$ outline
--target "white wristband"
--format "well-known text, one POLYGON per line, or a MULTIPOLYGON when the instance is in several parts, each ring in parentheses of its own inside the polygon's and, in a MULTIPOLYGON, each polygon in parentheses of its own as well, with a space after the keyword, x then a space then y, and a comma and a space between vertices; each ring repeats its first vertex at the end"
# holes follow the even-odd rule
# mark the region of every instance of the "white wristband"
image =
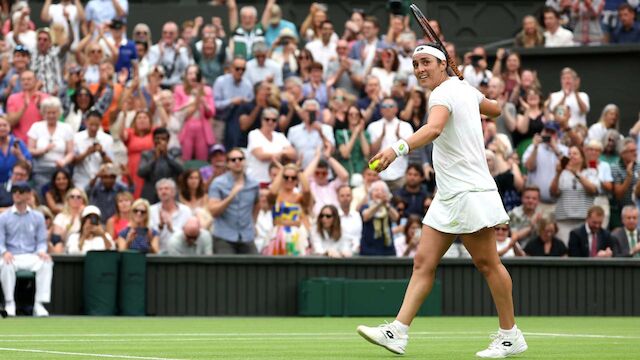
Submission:
POLYGON ((397 157, 399 157, 407 155, 410 151, 409 146, 405 140, 401 139, 393 143, 392 147, 397 157))

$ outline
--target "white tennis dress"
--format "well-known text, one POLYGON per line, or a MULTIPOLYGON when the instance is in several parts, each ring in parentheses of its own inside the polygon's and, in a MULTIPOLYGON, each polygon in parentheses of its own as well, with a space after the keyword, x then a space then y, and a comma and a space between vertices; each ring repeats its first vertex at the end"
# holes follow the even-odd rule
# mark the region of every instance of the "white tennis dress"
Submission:
POLYGON ((433 162, 438 190, 428 211, 423 219, 423 223, 441 232, 455 234, 463 234, 472 233, 487 227, 508 223, 509 218, 505 210, 494 179, 490 174, 486 160, 479 106, 485 96, 467 83, 452 76, 432 91, 429 100, 429 109, 437 105, 445 106, 450 112, 448 121, 439 137, 434 141, 433 154, 433 162))

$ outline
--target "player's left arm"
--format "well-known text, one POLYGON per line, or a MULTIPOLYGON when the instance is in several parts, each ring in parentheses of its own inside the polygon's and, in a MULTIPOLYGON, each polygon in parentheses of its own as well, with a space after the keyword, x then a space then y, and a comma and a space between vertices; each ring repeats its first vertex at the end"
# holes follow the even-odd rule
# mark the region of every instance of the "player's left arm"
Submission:
POLYGON ((497 117, 501 115, 501 109, 497 101, 493 100, 490 100, 485 98, 481 101, 479 105, 481 114, 491 117, 497 117))

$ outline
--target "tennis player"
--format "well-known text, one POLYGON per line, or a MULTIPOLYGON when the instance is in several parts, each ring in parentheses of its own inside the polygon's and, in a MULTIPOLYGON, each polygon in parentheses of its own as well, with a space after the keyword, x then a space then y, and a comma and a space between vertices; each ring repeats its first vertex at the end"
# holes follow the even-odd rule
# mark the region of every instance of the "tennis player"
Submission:
POLYGON ((384 171, 397 157, 405 156, 411 151, 433 142, 433 160, 438 190, 429 209, 424 218, 421 238, 414 260, 413 273, 406 291, 402 306, 394 322, 376 327, 358 326, 357 332, 371 343, 382 346, 395 354, 404 354, 408 339, 409 326, 432 288, 438 263, 456 237, 460 237, 478 269, 485 277, 496 305, 499 319, 499 329, 487 349, 477 352, 477 356, 484 358, 502 358, 524 352, 528 348, 522 333, 515 324, 511 278, 498 256, 493 226, 508 223, 509 217, 505 211, 495 182, 489 172, 485 156, 480 114, 495 117, 501 112, 497 102, 485 98, 477 89, 455 77, 449 77, 445 53, 434 44, 418 46, 413 53, 414 74, 421 86, 432 90, 429 100, 429 111, 428 122, 406 140, 400 140, 377 154, 370 161, 371 166, 377 161, 376 171, 384 171))

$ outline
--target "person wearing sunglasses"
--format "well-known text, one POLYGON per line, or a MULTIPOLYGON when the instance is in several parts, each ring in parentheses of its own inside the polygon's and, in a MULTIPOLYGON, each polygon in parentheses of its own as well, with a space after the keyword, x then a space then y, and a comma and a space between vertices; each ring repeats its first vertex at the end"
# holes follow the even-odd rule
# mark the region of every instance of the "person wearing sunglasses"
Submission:
POLYGON ((503 258, 519 256, 524 253, 521 248, 520 248, 516 238, 512 238, 510 228, 508 224, 503 224, 494 227, 495 232, 498 255, 503 258))
POLYGON ((213 254, 213 244, 211 235, 209 231, 201 227, 198 217, 191 217, 184 225, 181 230, 174 232, 174 233, 169 240, 168 247, 168 255, 173 256, 188 256, 211 255, 213 254))
POLYGON ((214 218, 214 228, 213 232, 214 244, 214 253, 219 254, 258 254, 254 241, 255 233, 254 215, 258 213, 259 189, 258 182, 245 174, 245 154, 241 148, 233 148, 227 152, 227 164, 228 172, 215 178, 209 189, 209 210, 214 218))
POLYGON ((66 194, 64 202, 63 211, 55 216, 54 221, 51 242, 53 246, 51 253, 59 254, 64 252, 67 240, 70 235, 80 231, 81 225, 82 212, 88 204, 88 198, 84 191, 78 188, 72 188, 66 194))
POLYGON ((309 180, 310 188, 314 198, 313 215, 318 214, 324 205, 332 205, 338 208, 339 204, 337 194, 337 189, 344 184, 348 184, 349 178, 349 173, 333 156, 333 147, 329 146, 325 146, 322 152, 318 149, 315 155, 304 171, 305 175, 309 180), (334 178, 330 179, 333 174, 334 178))
POLYGON ((268 107, 262 111, 261 118, 261 125, 259 129, 255 129, 249 132, 248 138, 247 175, 251 176, 257 181, 261 183, 267 184, 271 182, 269 176, 269 165, 274 159, 278 161, 295 160, 297 155, 295 150, 287 138, 281 133, 276 130, 280 114, 278 110, 272 107, 268 107))
POLYGON ((47 253, 47 231, 44 216, 39 212, 32 209, 28 204, 31 193, 31 188, 28 183, 23 181, 13 184, 11 191, 14 203, 12 208, 0 215, 0 261, 0 277, 5 303, 5 310, 9 316, 15 316, 16 308, 14 298, 14 294, 16 282, 16 272, 20 270, 36 270, 36 280, 35 299, 33 311, 34 316, 48 316, 48 312, 43 304, 50 302, 53 261, 47 253))
POLYGON ((276 163, 279 169, 279 173, 269 187, 268 200, 272 207, 273 220, 275 227, 274 235, 262 252, 265 255, 282 255, 293 256, 306 255, 309 250, 308 235, 311 228, 308 212, 313 201, 312 195, 306 174, 302 172, 298 166, 294 164, 283 165, 276 163))
MULTIPOLYGON (((396 101, 393 98, 387 97, 382 100, 380 107, 382 114, 382 118, 369 124, 367 130, 372 140, 371 148, 371 152, 375 153, 402 139, 408 139, 414 132, 410 124, 397 118, 398 108, 396 101)), ((409 162, 407 157, 400 157, 380 173, 380 178, 385 181, 393 192, 400 190, 403 186, 405 182, 405 174, 407 170, 409 162)))
POLYGON ((74 39, 73 35, 66 38, 66 42, 60 46, 53 44, 52 33, 49 28, 41 28, 37 30, 37 46, 35 51, 31 68, 35 72, 36 76, 43 84, 42 91, 54 96, 57 96, 62 85, 62 64, 61 59, 64 59, 71 46, 71 44, 74 39))
POLYGON ((117 251, 136 250, 143 253, 157 254, 159 251, 159 241, 158 232, 150 227, 150 216, 149 214, 150 206, 148 201, 144 199, 138 199, 133 203, 132 208, 130 221, 128 226, 118 234, 117 243, 117 251))
POLYGON ((236 58, 231 61, 229 73, 221 76, 216 79, 213 90, 217 113, 228 111, 226 110, 250 101, 254 98, 254 90, 250 81, 244 77, 246 66, 246 60, 240 58, 236 58))

